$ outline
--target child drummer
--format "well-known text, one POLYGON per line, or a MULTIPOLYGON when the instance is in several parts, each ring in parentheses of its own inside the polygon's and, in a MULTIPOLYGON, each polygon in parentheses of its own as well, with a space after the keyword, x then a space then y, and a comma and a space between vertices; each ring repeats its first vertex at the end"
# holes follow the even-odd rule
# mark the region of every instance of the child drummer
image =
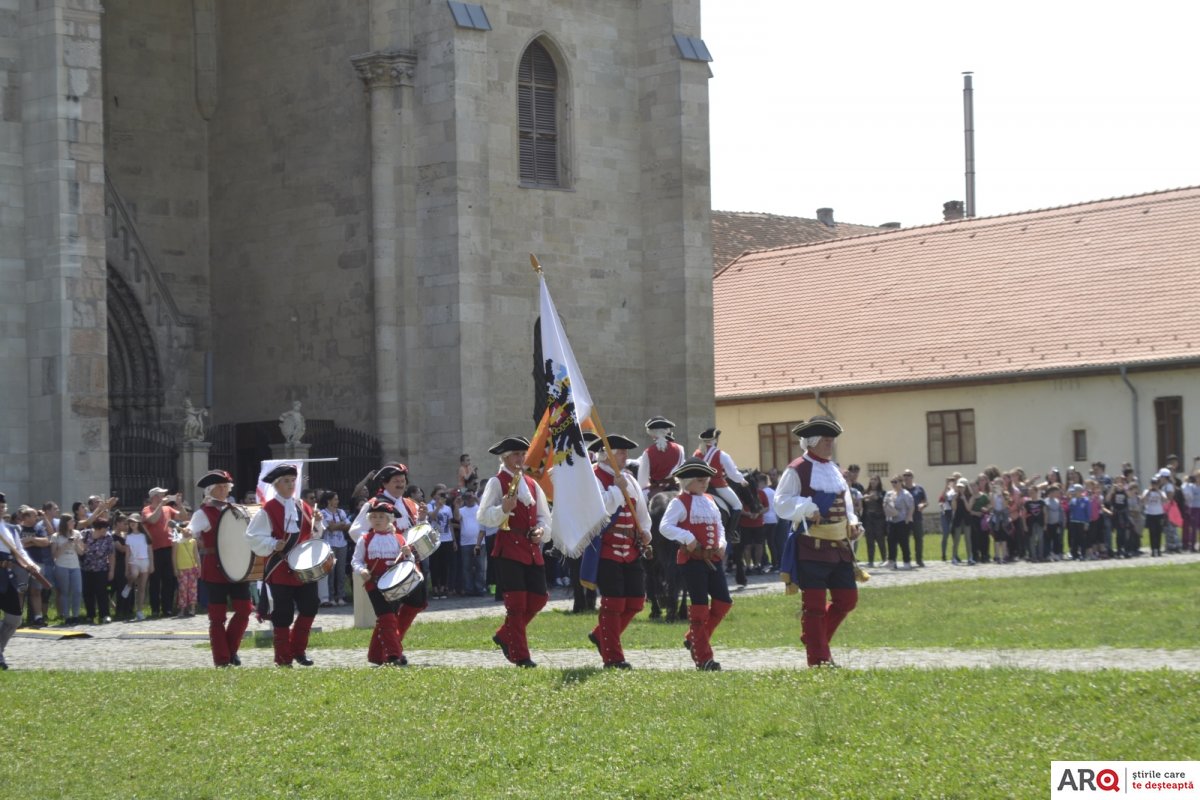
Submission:
POLYGON ((396 528, 396 520, 400 513, 392 503, 377 497, 368 503, 366 518, 371 528, 358 539, 351 561, 353 569, 362 576, 367 593, 377 617, 368 652, 368 661, 374 665, 405 666, 408 662, 403 653, 403 636, 412 620, 424 605, 411 605, 408 597, 393 601, 387 599, 377 585, 376 580, 398 561, 412 558, 412 552, 403 535, 396 528), (400 615, 407 619, 401 631, 400 615))

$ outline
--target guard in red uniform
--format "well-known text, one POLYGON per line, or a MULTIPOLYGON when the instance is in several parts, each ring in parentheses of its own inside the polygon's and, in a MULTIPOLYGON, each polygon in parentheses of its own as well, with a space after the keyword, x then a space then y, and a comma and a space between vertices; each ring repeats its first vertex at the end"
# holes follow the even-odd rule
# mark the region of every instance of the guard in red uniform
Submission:
POLYGON ((605 668, 632 669, 625 659, 620 639, 623 631, 645 605, 645 579, 641 556, 642 547, 649 545, 651 524, 644 497, 633 476, 623 470, 630 449, 638 447, 635 442, 618 434, 607 437, 615 460, 616 472, 605 456, 603 441, 597 439, 588 448, 599 457, 593 469, 602 490, 606 509, 612 521, 600 534, 600 549, 596 580, 601 599, 597 625, 587 638, 598 648, 605 668))
POLYGON ((364 578, 364 586, 376 615, 376 622, 368 652, 368 661, 375 665, 405 666, 408 662, 403 654, 402 635, 399 630, 398 615, 404 599, 393 601, 387 599, 379 589, 375 581, 396 563, 413 555, 403 535, 394 525, 401 512, 392 504, 377 497, 366 504, 367 513, 370 529, 358 539, 352 559, 352 568, 364 578))
MULTIPOLYGON (((380 484, 375 500, 383 501, 392 506, 395 512, 392 524, 397 533, 402 533, 417 525, 425 522, 426 509, 411 499, 403 496, 408 483, 408 467, 401 463, 392 462, 377 470, 374 479, 380 484)), ((415 617, 428 606, 427 590, 423 581, 413 591, 403 598, 396 613, 398 641, 400 645, 399 658, 400 665, 407 665, 408 661, 403 652, 403 640, 415 617)), ((356 544, 371 528, 368 517, 371 503, 364 503, 351 526, 349 534, 356 544)), ((368 661, 377 665, 384 663, 385 649, 377 627, 368 649, 368 661)))
POLYGON ((671 474, 684 462, 686 455, 682 447, 670 437, 675 424, 662 416, 650 417, 645 424, 646 431, 653 440, 653 444, 645 449, 637 462, 637 473, 639 485, 646 490, 647 499, 663 491, 674 491, 676 487, 671 474))
POLYGON ((500 471, 488 480, 480 499, 478 519, 482 526, 499 529, 490 555, 495 561, 497 581, 506 607, 505 622, 492 638, 509 661, 521 667, 536 667, 530 656, 526 635, 527 625, 547 602, 548 595, 541 543, 550 532, 551 516, 545 494, 537 483, 523 473, 523 464, 530 442, 523 437, 509 437, 490 447, 488 451, 500 457, 500 471))
POLYGON ((834 439, 844 431, 837 421, 825 416, 816 416, 792 429, 792 433, 802 440, 807 449, 804 455, 792 462, 780 477, 774 500, 774 507, 779 518, 793 521, 792 532, 785 545, 781 561, 781 576, 792 593, 797 585, 802 595, 802 637, 809 667, 834 666, 829 643, 845 617, 856 607, 858 595, 852 544, 864 531, 854 511, 852 494, 840 468, 832 460, 834 439))
POLYGON ((228 499, 235 485, 232 474, 222 470, 213 470, 201 477, 196 486, 204 490, 204 500, 192 516, 189 526, 198 541, 201 560, 201 579, 206 587, 208 599, 209 636, 213 662, 217 668, 241 665, 238 650, 247 627, 252 609, 249 582, 230 582, 222 569, 218 558, 217 543, 218 524, 222 514, 231 504, 228 499), (233 617, 226 623, 227 608, 232 603, 233 617))
POLYGON ((725 553, 726 541, 719 510, 713 498, 706 493, 709 481, 715 473, 714 468, 699 458, 689 458, 673 474, 681 488, 681 493, 670 502, 660 523, 660 531, 664 536, 680 543, 676 561, 682 567, 691 602, 689 610, 690 626, 684 645, 690 650, 697 669, 705 671, 720 671, 721 665, 713 659, 710 637, 733 605, 724 571, 720 566, 725 553))
POLYGON ((263 477, 276 490, 276 497, 266 502, 251 521, 246 534, 256 555, 270 557, 264 569, 264 588, 270 592, 275 662, 278 667, 291 667, 293 662, 310 667, 314 662, 307 657, 306 650, 312 625, 320 606, 317 582, 302 583, 287 563, 287 555, 294 547, 313 538, 313 509, 295 497, 297 466, 283 463, 263 477))
POLYGON ((740 471, 731 457, 719 448, 718 444, 721 431, 710 427, 699 434, 700 447, 692 455, 708 463, 714 470, 714 474, 709 484, 710 493, 719 497, 727 506, 730 515, 728 534, 734 543, 740 541, 739 521, 743 508, 740 498, 729 486, 730 481, 740 484, 746 484, 746 479, 740 471))

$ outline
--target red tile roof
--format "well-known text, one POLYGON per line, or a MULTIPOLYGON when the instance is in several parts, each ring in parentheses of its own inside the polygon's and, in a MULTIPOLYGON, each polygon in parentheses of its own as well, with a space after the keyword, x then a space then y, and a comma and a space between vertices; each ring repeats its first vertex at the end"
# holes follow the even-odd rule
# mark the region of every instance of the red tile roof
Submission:
POLYGON ((804 394, 817 390, 855 391, 884 386, 1009 378, 1088 369, 1200 361, 1200 189, 1195 187, 995 217, 950 222, 746 254, 714 277, 715 387, 717 400, 804 394))
POLYGON ((714 271, 719 270, 744 253, 754 251, 828 240, 878 231, 876 227, 835 222, 834 226, 828 226, 815 219, 774 215, 764 213, 715 211, 711 212, 714 271))

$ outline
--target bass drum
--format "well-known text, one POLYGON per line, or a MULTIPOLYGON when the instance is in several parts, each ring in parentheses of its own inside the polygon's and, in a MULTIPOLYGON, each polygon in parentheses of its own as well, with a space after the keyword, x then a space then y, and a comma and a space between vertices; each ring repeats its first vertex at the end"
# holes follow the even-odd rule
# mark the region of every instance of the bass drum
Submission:
POLYGON ((222 570, 230 582, 239 583, 261 580, 267 558, 254 555, 246 534, 251 518, 261 507, 257 505, 244 506, 230 505, 224 509, 218 521, 217 534, 217 557, 222 570))

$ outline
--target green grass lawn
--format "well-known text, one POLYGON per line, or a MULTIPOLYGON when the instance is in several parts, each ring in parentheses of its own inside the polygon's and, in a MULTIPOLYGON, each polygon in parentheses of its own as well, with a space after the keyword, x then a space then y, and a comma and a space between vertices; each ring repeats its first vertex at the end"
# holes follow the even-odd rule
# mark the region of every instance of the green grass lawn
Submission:
MULTIPOLYGON (((1062 648, 1100 647, 1195 648, 1200 640, 1200 617, 1195 612, 1200 561, 1191 564, 1091 571, 1022 578, 949 581, 921 585, 866 589, 860 593, 859 605, 837 634, 836 644, 843 647, 1062 648)), ((717 647, 762 647, 799 646, 799 595, 776 594, 738 599, 714 638, 717 647)), ((404 642, 409 649, 488 649, 504 609, 497 603, 494 617, 455 622, 415 624, 404 642)), ((592 648, 585 636, 595 624, 595 617, 554 611, 541 613, 529 626, 530 646, 535 650, 592 648)), ((651 622, 644 611, 628 628, 622 640, 627 649, 680 647, 686 625, 651 622)), ((370 630, 346 630, 314 635, 312 647, 367 648, 370 630)))
POLYGON ((11 672, 4 674, 6 754, 0 772, 5 797, 117 798, 400 797, 648 797, 652 798, 789 797, 871 798, 886 797, 1020 798, 1045 796, 1052 759, 1200 759, 1200 676, 1174 673, 1049 673, 1009 670, 686 673, 412 668, 407 670, 209 670, 121 673, 11 672))

